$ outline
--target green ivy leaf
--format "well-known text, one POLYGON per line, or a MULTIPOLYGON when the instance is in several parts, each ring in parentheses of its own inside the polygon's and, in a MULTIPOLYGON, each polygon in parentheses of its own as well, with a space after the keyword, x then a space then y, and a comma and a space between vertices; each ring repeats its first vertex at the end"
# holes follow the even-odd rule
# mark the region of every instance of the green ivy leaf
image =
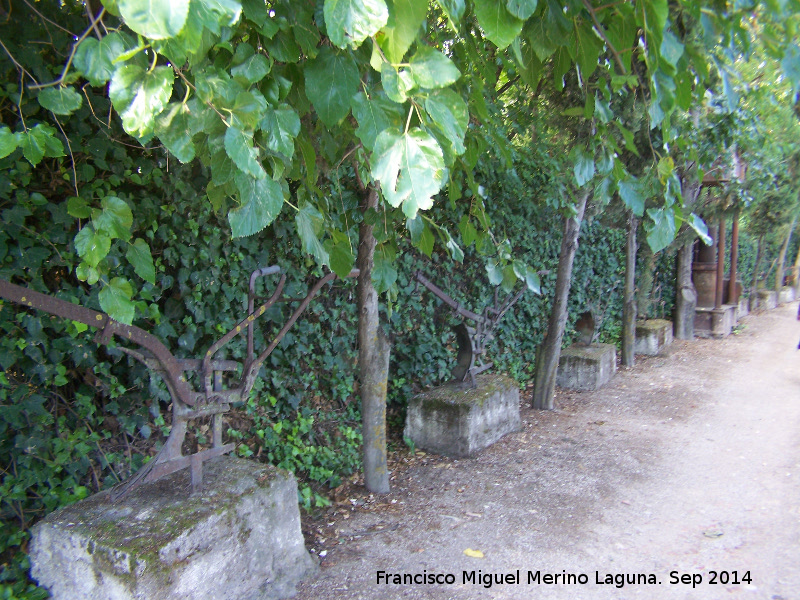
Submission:
POLYGON ((271 65, 265 56, 261 54, 256 54, 246 60, 241 64, 231 69, 231 73, 234 78, 241 79, 247 83, 252 84, 261 81, 271 70, 271 65))
POLYGON ((396 282, 398 274, 395 265, 396 253, 392 247, 385 244, 377 247, 374 256, 374 263, 372 271, 372 282, 377 293, 383 293, 391 289, 396 282))
POLYGON ((96 268, 100 261, 104 259, 110 250, 111 244, 111 240, 105 232, 97 231, 90 223, 79 231, 74 240, 75 247, 78 254, 90 267, 96 268))
POLYGON ((332 43, 343 49, 350 47, 355 49, 367 38, 377 33, 388 22, 388 10, 384 0, 325 0, 324 5, 324 17, 328 35, 332 43))
POLYGON ((289 160, 294 156, 294 140, 299 134, 301 127, 300 119, 296 111, 284 103, 278 109, 268 108, 258 127, 267 133, 267 148, 283 155, 289 160))
POLYGON ((464 139, 469 122, 469 116, 467 104, 457 93, 449 89, 441 89, 432 93, 425 99, 424 107, 431 119, 432 125, 438 128, 452 145, 456 156, 465 153, 464 139))
POLYGON ((295 219, 298 234, 301 240, 303 249, 306 253, 314 256, 319 264, 329 264, 329 254, 320 241, 319 237, 324 232, 325 226, 325 221, 324 217, 316 207, 311 204, 306 202, 301 205, 295 219))
POLYGON ((461 75, 460 71, 450 59, 439 51, 428 46, 419 46, 415 54, 411 57, 409 69, 415 81, 419 87, 432 89, 445 87, 457 81, 461 75))
POLYGON ((317 113, 325 125, 332 127, 339 123, 349 112, 351 99, 357 92, 360 80, 359 72, 354 59, 348 54, 340 54, 330 48, 326 47, 321 49, 316 59, 309 62, 304 71, 305 75, 305 90, 317 113))
POLYGON ((131 325, 135 312, 135 305, 132 300, 133 288, 127 279, 118 277, 113 279, 99 292, 99 300, 101 308, 105 312, 113 319, 121 323, 131 325))
POLYGON ((90 266, 83 260, 76 268, 76 277, 81 281, 85 281, 90 285, 94 285, 99 281, 100 275, 99 271, 95 268, 90 266))
POLYGON ((47 142, 47 138, 53 135, 41 124, 37 124, 34 128, 21 132, 16 132, 15 137, 16 145, 22 149, 23 156, 34 166, 38 165, 45 156, 47 142))
POLYGON ((486 264, 486 269, 489 281, 491 285, 496 286, 503 282, 503 269, 496 263, 490 260, 486 264))
POLYGON ((0 159, 4 158, 12 153, 18 146, 18 139, 8 126, 0 126, 0 159))
POLYGON ((370 160, 374 179, 380 182, 383 195, 392 206, 397 207, 402 203, 403 211, 408 218, 414 218, 419 210, 425 210, 432 206, 432 198, 443 186, 445 170, 442 150, 431 135, 417 128, 405 133, 388 128, 377 137, 374 151, 370 160))
POLYGON ((182 163, 191 162, 195 156, 195 147, 192 141, 192 129, 189 122, 193 117, 187 106, 181 103, 172 103, 156 118, 155 127, 155 133, 167 149, 171 153, 182 163))
POLYGON ((168 102, 172 93, 175 74, 171 67, 158 67, 150 72, 137 65, 124 65, 116 70, 111 80, 109 91, 109 95, 115 108, 122 118, 123 127, 127 133, 141 139, 153 135, 156 116, 161 113, 168 102))
POLYGON ((252 235, 262 230, 274 221, 283 207, 283 192, 279 183, 268 177, 257 179, 240 172, 235 175, 234 180, 240 194, 241 206, 228 212, 228 219, 231 226, 232 237, 236 238, 252 235))
POLYGON ((186 20, 190 3, 189 0, 118 0, 117 4, 121 15, 130 29, 145 37, 156 40, 171 38, 177 36, 182 29, 186 20))
POLYGON ((394 102, 400 104, 404 103, 408 97, 408 93, 415 85, 413 78, 407 70, 398 71, 395 67, 388 63, 384 62, 381 66, 381 80, 383 88, 388 98, 394 102))
POLYGON ((253 144, 253 133, 243 131, 237 127, 232 125, 227 130, 224 137, 224 144, 226 153, 239 169, 245 173, 256 179, 265 179, 266 173, 258 160, 258 150, 253 144))
POLYGON ((506 48, 522 31, 524 21, 511 14, 503 3, 496 0, 474 0, 475 13, 486 37, 500 49, 506 48))
POLYGON ((155 284, 155 268, 150 248, 146 241, 141 238, 137 238, 134 243, 129 245, 126 255, 127 260, 134 268, 135 273, 140 277, 151 284, 155 284))
POLYGON ((118 238, 125 240, 129 239, 131 235, 130 228, 133 222, 133 215, 131 209, 126 202, 115 196, 105 196, 101 202, 101 210, 93 210, 92 221, 95 228, 106 235, 111 239, 118 238))
POLYGON ((57 115, 70 115, 82 105, 82 96, 71 87, 65 87, 60 86, 43 89, 39 94, 37 98, 41 106, 57 115))
POLYGON ((79 45, 76 51, 73 63, 78 71, 89 81, 92 86, 99 86, 105 84, 111 76, 113 71, 113 67, 111 61, 105 53, 101 51, 101 41, 93 37, 86 37, 79 45))
POLYGON ((68 214, 76 218, 83 219, 88 219, 91 215, 91 211, 87 203, 83 198, 77 197, 69 197, 67 204, 67 210, 68 214))

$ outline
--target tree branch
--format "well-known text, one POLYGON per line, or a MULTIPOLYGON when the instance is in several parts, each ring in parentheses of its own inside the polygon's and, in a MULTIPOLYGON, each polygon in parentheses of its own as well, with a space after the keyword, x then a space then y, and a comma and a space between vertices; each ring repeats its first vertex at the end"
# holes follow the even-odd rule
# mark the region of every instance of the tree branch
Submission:
POLYGON ((613 45, 609 40, 604 29, 600 23, 593 8, 589 2, 589 0, 583 0, 583 4, 589 13, 595 26, 595 30, 605 43, 621 69, 623 73, 627 74, 627 70, 624 65, 619 54, 613 45))

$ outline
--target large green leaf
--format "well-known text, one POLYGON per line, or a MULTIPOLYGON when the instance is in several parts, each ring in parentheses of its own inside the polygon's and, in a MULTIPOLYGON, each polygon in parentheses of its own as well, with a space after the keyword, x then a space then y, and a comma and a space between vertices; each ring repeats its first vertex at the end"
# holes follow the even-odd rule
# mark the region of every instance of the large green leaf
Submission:
POLYGON ((378 38, 381 47, 389 61, 393 63, 400 63, 416 38, 427 14, 428 0, 393 0, 390 7, 390 16, 386 27, 382 31, 382 36, 378 38))
POLYGON ((295 219, 298 234, 301 240, 303 250, 307 253, 313 255, 320 264, 329 264, 329 255, 319 238, 323 233, 325 229, 325 220, 323 214, 313 205, 306 202, 301 205, 295 219))
POLYGON ((450 27, 455 31, 458 31, 459 25, 465 11, 465 4, 464 0, 436 0, 436 2, 447 16, 450 27))
POLYGON ((0 159, 4 158, 13 152, 18 146, 17 136, 6 126, 0 126, 0 159))
POLYGON ((193 160, 195 156, 195 149, 192 139, 192 129, 190 123, 193 116, 186 105, 181 103, 173 103, 156 118, 155 129, 156 134, 167 149, 171 153, 182 163, 187 163, 193 160))
POLYGON ((101 42, 93 37, 88 37, 81 42, 76 51, 73 63, 78 71, 83 74, 93 86, 99 86, 105 84, 111 76, 113 72, 113 67, 110 58, 101 50, 101 42))
POLYGON ((135 273, 140 277, 151 284, 155 284, 155 268, 150 248, 146 241, 141 238, 137 238, 134 243, 130 244, 126 253, 126 257, 128 261, 134 268, 135 273))
POLYGON ((698 235, 705 244, 709 246, 713 244, 713 240, 708 233, 708 228, 705 222, 700 217, 693 213, 691 213, 690 217, 687 221, 687 223, 698 235))
POLYGON ((101 308, 105 312, 113 319, 121 323, 128 324, 132 323, 135 312, 135 305, 132 300, 133 289, 130 283, 124 278, 117 277, 112 279, 99 293, 99 300, 101 308))
POLYGON ((344 278, 348 275, 354 266, 355 262, 355 258, 351 244, 346 240, 335 243, 330 253, 330 267, 339 277, 344 278))
POLYGON ((419 87, 432 89, 445 87, 457 81, 462 74, 450 59, 439 51, 428 46, 420 46, 415 54, 411 57, 409 69, 415 81, 419 87))
POLYGON ((433 137, 418 128, 404 133, 397 130, 387 128, 377 137, 374 150, 370 160, 373 177, 380 182, 383 195, 390 204, 396 207, 402 204, 403 211, 409 219, 413 219, 419 210, 425 210, 432 206, 432 198, 441 188, 444 182, 445 168, 442 151, 433 137))
POLYGON ((465 152, 464 139, 469 122, 469 117, 467 103, 456 93, 448 88, 432 92, 425 100, 424 107, 431 119, 433 125, 443 132, 447 139, 452 145, 455 154, 460 155, 465 152))
POLYGON ((115 196, 107 196, 102 199, 100 210, 95 209, 92 213, 92 223, 97 230, 104 232, 110 239, 119 238, 125 240, 129 239, 131 234, 130 229, 133 222, 133 215, 131 209, 126 202, 115 196))
POLYGON ((648 209, 647 213, 651 220, 646 227, 648 231, 647 238, 648 243, 654 253, 661 251, 674 240, 676 231, 675 216, 674 210, 670 208, 661 208, 659 209, 648 209))
POLYGON ((224 137, 224 142, 225 150, 227 154, 240 170, 257 179, 264 179, 267 175, 258 159, 258 150, 253 144, 253 134, 242 130, 232 125, 227 130, 224 137))
POLYGON ((135 32, 145 37, 156 40, 174 37, 178 35, 186 22, 189 6, 189 0, 118 0, 118 7, 121 15, 129 27, 135 32))
POLYGON ((637 216, 643 216, 645 207, 646 198, 642 191, 642 187, 640 181, 632 177, 618 181, 619 195, 627 207, 637 216))
POLYGON ((57 115, 70 115, 82 105, 82 96, 71 87, 66 87, 59 86, 44 89, 40 92, 37 98, 41 106, 57 115))
POLYGON ((582 26, 576 29, 576 61, 580 68, 582 76, 587 80, 597 67, 599 58, 604 49, 603 41, 598 37, 593 28, 588 22, 584 22, 582 26))
POLYGON ((408 70, 404 69, 399 71, 392 65, 384 61, 381 65, 381 81, 384 91, 389 99, 396 103, 401 104, 407 100, 409 91, 414 88, 415 83, 408 70))
POLYGON ((126 132, 138 138, 145 138, 154 132, 155 119, 162 111, 168 102, 172 93, 175 74, 171 67, 158 67, 150 72, 137 65, 125 65, 114 71, 109 88, 109 95, 115 108, 120 115, 126 132))
POLYGON ((593 178, 595 173, 595 162, 593 157, 582 149, 578 148, 574 153, 573 159, 574 161, 573 169, 576 182, 580 188, 593 178))
POLYGON ((260 82, 271 70, 271 65, 265 56, 261 54, 257 54, 252 56, 239 65, 231 69, 231 73, 234 78, 239 78, 250 84, 260 82))
POLYGON ((268 108, 261 122, 259 127, 267 133, 267 144, 268 148, 291 159, 294 154, 294 141, 301 129, 300 119, 296 111, 284 103, 278 109, 268 108))
POLYGON ((305 75, 305 90, 308 98, 314 106, 318 115, 325 125, 332 127, 339 123, 348 113, 350 109, 350 101, 357 91, 360 81, 359 72, 352 55, 336 52, 329 47, 321 49, 316 59, 309 62, 304 71, 305 75))
POLYGON ((522 20, 526 20, 535 12, 538 5, 538 0, 506 0, 506 8, 512 15, 522 20))
POLYGON ((525 22, 510 13, 502 1, 494 0, 474 0, 475 13, 486 37, 501 49, 507 47, 521 32, 525 22))
POLYGON ((106 257, 110 249, 111 243, 110 237, 104 232, 96 230, 92 224, 87 224, 78 233, 74 239, 75 248, 79 256, 91 267, 96 268, 100 261, 106 257))
POLYGON ((324 17, 329 39, 337 46, 343 49, 348 47, 357 48, 367 38, 377 33, 388 21, 388 10, 384 0, 324 0, 324 17))
POLYGON ((390 126, 398 122, 400 115, 397 109, 397 104, 381 97, 369 98, 361 92, 352 98, 351 105, 353 113, 359 126, 356 130, 356 134, 366 149, 372 151, 376 139, 379 133, 390 126))
POLYGON ((272 223, 281 211, 283 204, 283 192, 279 183, 268 177, 256 179, 243 173, 238 173, 233 177, 240 194, 241 206, 228 212, 228 219, 231 226, 231 231, 234 238, 252 235, 259 232, 272 223))

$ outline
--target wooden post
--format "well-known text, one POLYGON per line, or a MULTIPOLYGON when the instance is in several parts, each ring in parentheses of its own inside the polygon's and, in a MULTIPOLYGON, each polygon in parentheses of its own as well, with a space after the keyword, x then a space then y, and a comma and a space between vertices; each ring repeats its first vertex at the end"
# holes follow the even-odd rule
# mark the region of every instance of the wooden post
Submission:
POLYGON ((722 306, 724 283, 725 245, 726 226, 724 217, 720 217, 717 248, 717 268, 716 279, 715 308, 719 310, 722 306))
POLYGON ((732 226, 731 248, 730 265, 730 277, 728 295, 728 304, 738 304, 738 298, 736 292, 736 284, 738 276, 738 247, 739 225, 739 208, 734 211, 732 226))

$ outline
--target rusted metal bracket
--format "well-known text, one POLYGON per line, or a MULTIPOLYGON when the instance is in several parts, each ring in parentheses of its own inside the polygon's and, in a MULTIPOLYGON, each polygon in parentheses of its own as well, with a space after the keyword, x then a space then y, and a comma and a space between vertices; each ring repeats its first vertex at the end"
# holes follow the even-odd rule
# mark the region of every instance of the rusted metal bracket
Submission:
POLYGON ((487 343, 494 338, 494 331, 502 317, 520 298, 524 292, 525 287, 515 294, 509 294, 502 304, 499 301, 497 288, 494 293, 494 305, 484 307, 483 314, 478 314, 463 307, 418 271, 416 271, 414 278, 451 308, 456 315, 463 320, 453 328, 458 346, 456 364, 452 371, 454 382, 468 382, 471 387, 476 387, 475 376, 493 366, 493 362, 484 362, 486 347, 487 343), (474 326, 467 325, 465 320, 473 321, 474 326))
MULTIPOLYGON (((116 500, 143 483, 153 481, 184 468, 190 468, 193 494, 202 490, 202 462, 234 450, 234 444, 222 444, 222 414, 228 411, 232 403, 247 400, 263 363, 323 287, 337 277, 334 273, 329 273, 315 282, 297 307, 286 323, 263 352, 256 357, 254 351, 254 322, 281 298, 286 279, 279 266, 268 266, 254 271, 250 277, 248 293, 248 315, 211 346, 202 359, 177 359, 159 339, 136 326, 117 322, 107 315, 0 279, 0 297, 14 303, 85 324, 98 330, 95 340, 98 344, 110 344, 113 338, 134 343, 142 349, 118 345, 118 349, 138 360, 162 377, 171 395, 173 416, 171 432, 159 453, 133 476, 112 490, 111 499, 116 500), (185 456, 181 453, 188 422, 193 419, 209 416, 213 418, 212 441, 214 447, 185 456), (216 355, 231 339, 247 332, 247 353, 243 365, 235 361, 214 359, 216 355), (278 284, 267 301, 255 309, 255 283, 258 277, 281 275, 278 284), (225 387, 222 374, 235 372, 242 368, 241 379, 225 387), (188 372, 199 373, 203 388, 195 389, 185 376, 188 372)), ((347 277, 356 277, 359 270, 353 269, 347 277)))

